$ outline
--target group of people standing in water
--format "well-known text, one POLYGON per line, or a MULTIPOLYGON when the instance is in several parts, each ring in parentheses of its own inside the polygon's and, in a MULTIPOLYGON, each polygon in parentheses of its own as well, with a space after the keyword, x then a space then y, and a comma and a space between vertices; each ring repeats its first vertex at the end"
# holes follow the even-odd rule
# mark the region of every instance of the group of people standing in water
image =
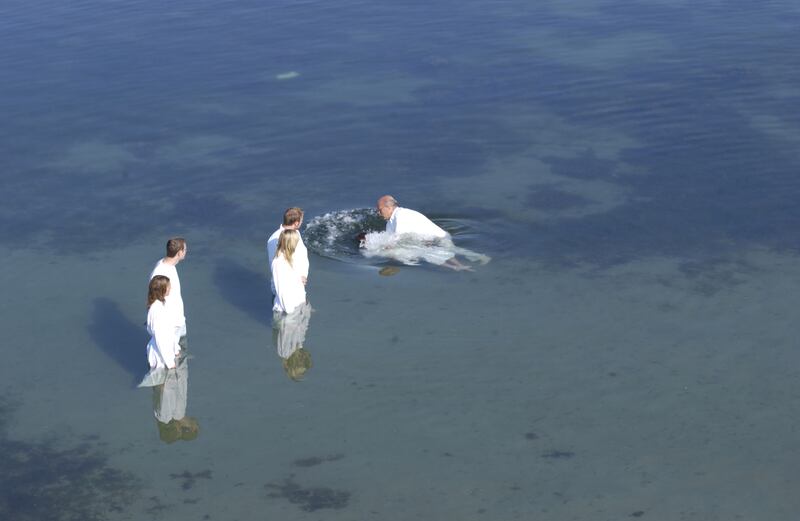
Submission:
MULTIPOLYGON (((159 260, 151 271, 147 299, 148 312, 146 325, 150 338, 145 349, 150 370, 139 386, 154 388, 154 410, 162 440, 169 442, 197 437, 198 426, 196 420, 185 415, 188 376, 186 322, 177 265, 186 258, 188 247, 185 238, 173 237, 166 242, 166 256, 159 260)), ((271 277, 273 339, 287 375, 293 380, 299 380, 311 366, 311 357, 303 347, 312 309, 308 301, 306 290, 309 274, 308 252, 300 234, 304 213, 301 208, 292 207, 285 210, 282 223, 267 240, 267 255, 271 277)), ((421 213, 399 206, 394 197, 386 195, 377 200, 376 211, 387 223, 385 232, 377 232, 399 240, 411 237, 419 239, 425 252, 421 257, 429 262, 456 270, 471 269, 456 260, 455 254, 460 253, 470 260, 485 263, 488 257, 453 246, 449 234, 421 213)), ((361 247, 370 242, 370 234, 360 234, 361 247)))
MULTIPOLYGON (((292 207, 285 210, 282 223, 267 240, 267 254, 271 277, 270 285, 273 298, 273 328, 278 334, 277 345, 279 354, 285 361, 301 346, 311 309, 306 294, 309 273, 308 251, 300 234, 304 213, 301 208, 292 207), (295 319, 296 315, 304 318, 300 320, 295 319), (285 331, 290 324, 292 331, 285 331)), ((147 328, 151 336, 147 346, 147 359, 151 369, 173 369, 186 354, 186 322, 177 265, 186 258, 188 250, 186 239, 175 236, 167 241, 166 256, 157 262, 151 273, 147 301, 148 305, 147 328)), ((387 222, 385 234, 401 237, 413 236, 426 239, 425 245, 432 245, 436 241, 444 241, 451 245, 449 234, 421 213, 400 206, 392 195, 384 195, 377 200, 376 211, 387 222)), ((447 250, 445 256, 430 261, 452 269, 471 269, 456 260, 454 252, 447 250)))

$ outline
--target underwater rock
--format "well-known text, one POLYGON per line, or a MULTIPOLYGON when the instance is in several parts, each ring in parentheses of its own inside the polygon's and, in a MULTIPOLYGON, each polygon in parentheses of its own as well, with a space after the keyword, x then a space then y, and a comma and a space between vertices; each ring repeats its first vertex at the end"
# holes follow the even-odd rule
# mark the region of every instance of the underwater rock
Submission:
POLYGON ((296 78, 300 76, 299 72, 293 71, 290 71, 282 73, 276 75, 275 78, 278 80, 288 80, 296 78))

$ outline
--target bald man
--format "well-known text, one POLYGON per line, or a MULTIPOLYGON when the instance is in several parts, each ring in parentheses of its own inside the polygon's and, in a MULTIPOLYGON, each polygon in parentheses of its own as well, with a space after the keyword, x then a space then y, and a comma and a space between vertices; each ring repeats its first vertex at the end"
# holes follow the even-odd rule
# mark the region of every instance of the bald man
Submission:
POLYGON ((390 195, 384 195, 378 201, 376 205, 376 209, 383 219, 387 221, 386 231, 390 233, 399 235, 408 233, 412 233, 422 237, 435 238, 439 239, 449 237, 449 234, 421 213, 414 210, 400 207, 394 197, 390 195))
MULTIPOLYGON (((384 195, 377 201, 376 208, 381 217, 387 221, 386 232, 397 235, 412 234, 425 239, 433 240, 437 244, 445 244, 452 248, 450 234, 434 223, 420 212, 399 206, 395 198, 390 195, 384 195)), ((455 257, 455 253, 450 253, 446 259, 439 258, 434 260, 434 256, 425 256, 427 261, 455 270, 472 270, 472 268, 461 263, 455 257)))

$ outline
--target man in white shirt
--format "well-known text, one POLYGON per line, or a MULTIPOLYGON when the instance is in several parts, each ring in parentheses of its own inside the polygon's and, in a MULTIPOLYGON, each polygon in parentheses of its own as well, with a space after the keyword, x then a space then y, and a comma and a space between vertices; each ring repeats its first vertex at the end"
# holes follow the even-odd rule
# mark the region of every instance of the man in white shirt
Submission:
POLYGON ((163 275, 170 279, 170 291, 166 298, 166 306, 174 317, 176 334, 179 339, 179 343, 181 350, 185 350, 187 345, 186 340, 186 320, 184 312, 184 305, 181 292, 181 286, 176 266, 186 257, 188 247, 185 239, 181 237, 175 237, 168 240, 166 246, 166 256, 158 261, 155 266, 150 275, 150 279, 157 275, 163 275))
POLYGON ((415 234, 421 237, 440 239, 449 237, 449 234, 421 213, 410 209, 399 207, 397 202, 393 196, 389 195, 385 195, 379 199, 376 206, 379 213, 383 219, 387 221, 386 231, 390 233, 399 235, 408 233, 415 234))
MULTIPOLYGON (((299 235, 299 230, 302 224, 304 214, 302 209, 295 207, 287 209, 284 213, 283 220, 283 224, 268 238, 267 247, 268 261, 270 268, 270 274, 272 275, 272 266, 281 232, 286 229, 297 230, 299 235)), ((293 266, 301 276, 304 285, 306 284, 309 270, 309 263, 307 250, 301 236, 293 256, 293 266)), ((274 296, 276 294, 274 280, 271 280, 271 289, 274 296)))
MULTIPOLYGON (((414 235, 433 246, 438 244, 453 247, 450 234, 434 223, 422 213, 406 208, 400 207, 394 197, 390 195, 384 195, 377 201, 376 208, 381 217, 387 221, 386 232, 397 236, 408 235, 414 235)), ((473 271, 471 267, 463 264, 455 258, 455 253, 448 253, 443 260, 440 255, 423 256, 426 260, 458 271, 463 270, 473 271)))

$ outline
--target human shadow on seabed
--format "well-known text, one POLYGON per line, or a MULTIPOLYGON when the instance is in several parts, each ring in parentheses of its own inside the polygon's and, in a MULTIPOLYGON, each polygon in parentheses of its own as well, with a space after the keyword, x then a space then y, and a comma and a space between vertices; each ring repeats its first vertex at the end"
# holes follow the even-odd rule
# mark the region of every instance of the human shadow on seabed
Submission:
POLYGON ((213 280, 218 291, 226 301, 246 314, 251 318, 267 327, 271 327, 272 309, 273 302, 268 278, 263 274, 245 267, 229 259, 219 260, 214 271, 213 280))
POLYGON ((144 323, 136 324, 123 314, 116 302, 104 297, 100 297, 93 300, 92 318, 87 330, 96 345, 131 375, 131 387, 136 387, 147 370, 145 351, 148 337, 144 323))

